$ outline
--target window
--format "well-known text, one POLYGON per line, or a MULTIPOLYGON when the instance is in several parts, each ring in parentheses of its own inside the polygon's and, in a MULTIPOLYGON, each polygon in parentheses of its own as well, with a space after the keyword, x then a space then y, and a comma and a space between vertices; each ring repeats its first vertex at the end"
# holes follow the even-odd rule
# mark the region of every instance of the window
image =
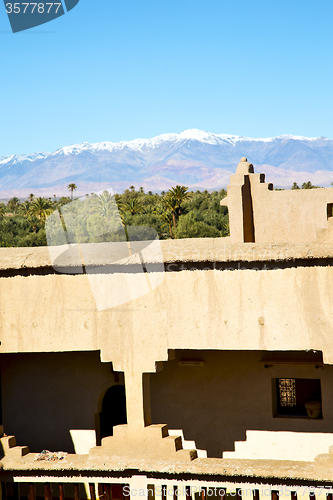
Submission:
POLYGON ((304 404, 310 401, 318 401, 321 405, 321 388, 320 379, 306 379, 284 378, 273 379, 273 386, 275 393, 275 401, 274 416, 307 417, 307 410, 304 404))
POLYGON ((280 407, 287 408, 296 407, 296 379, 285 379, 278 379, 279 403, 280 407))

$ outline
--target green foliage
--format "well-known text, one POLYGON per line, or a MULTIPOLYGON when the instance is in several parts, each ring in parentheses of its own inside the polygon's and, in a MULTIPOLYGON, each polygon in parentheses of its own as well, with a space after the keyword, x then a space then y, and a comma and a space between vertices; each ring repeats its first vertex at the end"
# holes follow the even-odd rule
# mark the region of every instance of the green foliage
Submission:
POLYGON ((316 186, 312 185, 311 181, 307 181, 309 182, 304 182, 301 187, 303 189, 316 189, 320 187, 318 186, 316 186))
POLYGON ((70 197, 66 197, 62 196, 58 201, 57 203, 56 201, 56 206, 57 208, 62 206, 66 204, 71 202, 71 201, 70 197))
POLYGON ((160 235, 164 232, 163 229, 163 222, 161 218, 156 214, 152 213, 148 213, 144 214, 138 214, 130 218, 130 224, 127 225, 138 226, 147 226, 152 228, 156 230, 156 232, 160 235))
POLYGON ((38 197, 32 201, 28 207, 27 215, 30 216, 35 217, 45 222, 45 221, 50 214, 54 211, 54 208, 52 202, 41 197, 38 197))
POLYGON ((229 232, 228 212, 226 207, 220 206, 220 200, 227 195, 225 190, 211 192, 205 191, 188 192, 188 188, 178 185, 167 192, 156 194, 149 191, 147 195, 142 188, 136 191, 133 185, 122 194, 111 195, 107 190, 99 196, 92 194, 72 202, 69 196, 58 199, 36 198, 31 194, 22 204, 17 198, 12 198, 7 205, 0 204, 0 246, 35 246, 46 245, 45 221, 52 232, 52 237, 48 244, 79 243, 121 241, 128 239, 149 239, 154 237, 156 231, 160 239, 202 237, 218 237, 227 236, 229 232), (51 215, 57 209, 58 214, 51 215))
POLYGON ((12 197, 8 202, 7 205, 8 212, 14 212, 18 209, 20 200, 16 197, 12 197))
POLYGON ((120 210, 124 212, 130 212, 132 216, 133 215, 140 213, 144 213, 144 208, 141 202, 138 198, 132 198, 134 199, 130 199, 126 202, 119 205, 120 210))
POLYGON ((315 189, 319 188, 319 186, 315 186, 310 182, 312 181, 307 181, 309 182, 304 182, 300 188, 296 182, 294 182, 291 189, 293 190, 302 189, 315 189))
POLYGON ((214 192, 210 193, 206 191, 204 192, 197 191, 190 200, 184 204, 184 212, 187 212, 179 218, 176 234, 177 238, 200 237, 212 237, 227 236, 229 232, 229 221, 227 208, 220 205, 220 200, 226 196, 225 189, 218 192, 214 192))
POLYGON ((20 205, 18 208, 17 213, 24 216, 28 216, 31 208, 31 202, 27 200, 27 201, 24 202, 20 204, 20 205))
POLYGON ((104 191, 100 196, 95 195, 87 196, 83 199, 78 199, 68 205, 66 204, 59 209, 60 218, 51 216, 47 221, 49 238, 49 244, 54 245, 63 244, 65 239, 68 243, 80 243, 103 242, 125 240, 124 232, 121 220, 115 199, 110 194, 108 191, 104 191))
POLYGON ((191 212, 180 218, 176 231, 177 238, 198 238, 213 237, 217 237, 221 236, 220 232, 217 228, 197 219, 196 214, 191 212))
POLYGON ((12 217, 4 217, 0 219, 0 247, 21 247, 44 246, 47 244, 46 239, 44 224, 37 219, 33 218, 29 219, 23 216, 16 216, 12 217))
POLYGON ((177 200, 172 196, 171 197, 170 194, 165 196, 162 200, 163 212, 167 214, 168 218, 172 217, 173 227, 175 231, 176 228, 176 219, 178 204, 177 200))
POLYGON ((176 187, 173 187, 169 189, 167 197, 169 200, 173 200, 177 210, 177 214, 180 215, 182 214, 181 206, 184 202, 191 199, 192 198, 192 194, 188 192, 187 193, 188 188, 184 186, 177 185, 176 187))

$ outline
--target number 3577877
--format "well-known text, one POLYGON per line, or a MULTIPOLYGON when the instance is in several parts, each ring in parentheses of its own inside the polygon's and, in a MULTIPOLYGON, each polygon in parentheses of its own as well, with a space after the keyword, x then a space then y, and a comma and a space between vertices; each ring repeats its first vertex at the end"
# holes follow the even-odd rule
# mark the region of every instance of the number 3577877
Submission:
POLYGON ((9 14, 13 13, 17 14, 21 13, 26 14, 31 14, 35 13, 44 14, 44 13, 48 14, 53 13, 57 14, 59 9, 62 4, 60 3, 36 3, 28 2, 30 3, 21 2, 19 3, 6 3, 6 12, 9 14))

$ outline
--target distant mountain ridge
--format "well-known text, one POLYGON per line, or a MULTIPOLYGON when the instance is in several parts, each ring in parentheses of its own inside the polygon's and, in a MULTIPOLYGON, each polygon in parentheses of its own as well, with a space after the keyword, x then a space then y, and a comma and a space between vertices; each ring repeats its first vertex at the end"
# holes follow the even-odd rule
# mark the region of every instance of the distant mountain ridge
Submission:
POLYGON ((58 196, 67 192, 66 187, 68 183, 75 182, 78 186, 77 195, 112 187, 118 193, 133 184, 137 187, 142 186, 147 190, 155 191, 168 189, 171 185, 184 184, 193 189, 219 189, 226 186, 241 157, 245 156, 255 165, 255 170, 266 173, 267 179, 278 187, 290 187, 294 181, 301 183, 310 180, 315 184, 330 185, 333 180, 333 140, 322 137, 312 138, 287 135, 262 139, 253 139, 241 136, 211 133, 194 129, 190 129, 178 134, 165 134, 149 139, 140 139, 118 142, 84 143, 64 147, 51 153, 37 152, 30 155, 14 155, 0 158, 0 196, 25 196, 31 192, 47 195, 57 194, 58 196))

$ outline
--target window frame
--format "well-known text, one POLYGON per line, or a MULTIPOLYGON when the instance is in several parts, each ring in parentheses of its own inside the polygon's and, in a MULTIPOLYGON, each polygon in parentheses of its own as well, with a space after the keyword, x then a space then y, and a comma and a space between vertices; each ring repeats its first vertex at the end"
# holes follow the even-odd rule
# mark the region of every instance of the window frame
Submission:
POLYGON ((274 418, 304 419, 313 420, 323 420, 322 395, 321 378, 308 378, 279 376, 272 378, 272 403, 273 401, 272 409, 274 418), (279 403, 279 379, 291 379, 295 380, 296 390, 296 409, 295 414, 293 411, 289 412, 281 412, 281 407, 279 403), (320 401, 321 405, 321 413, 319 417, 315 419, 308 417, 304 406, 304 412, 297 412, 297 407, 302 407, 303 411, 303 399, 305 399, 308 401, 313 400, 320 401), (309 393, 309 398, 304 398, 304 392, 306 392, 306 381, 317 381, 319 386, 318 389, 314 388, 315 384, 314 383, 310 384, 313 386, 309 393), (301 385, 301 397, 297 395, 297 385, 300 388, 301 385), (310 396, 314 396, 314 391, 317 391, 315 398, 310 396), (318 390, 320 395, 320 399, 318 396, 318 390), (302 402, 297 402, 300 398, 302 402))

